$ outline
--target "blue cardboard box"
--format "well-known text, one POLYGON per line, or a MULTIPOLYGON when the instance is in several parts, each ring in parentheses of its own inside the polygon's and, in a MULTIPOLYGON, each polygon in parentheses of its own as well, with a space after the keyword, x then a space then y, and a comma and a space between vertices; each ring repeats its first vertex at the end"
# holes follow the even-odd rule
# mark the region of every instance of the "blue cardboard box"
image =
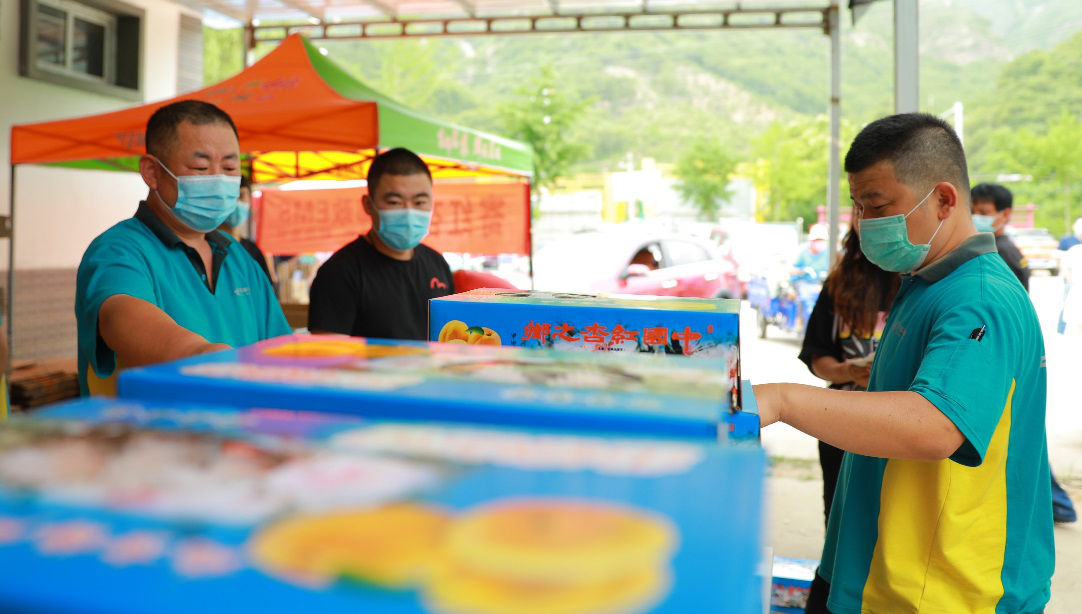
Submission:
POLYGON ((610 614, 763 611, 761 576, 764 454, 760 448, 705 445, 686 440, 580 435, 549 429, 510 429, 462 424, 370 421, 341 415, 275 410, 248 410, 94 398, 70 403, 7 421, 0 432, 0 611, 15 612, 142 614, 206 612, 355 612, 456 614, 462 612, 610 614))
POLYGON ((814 560, 775 556, 773 562, 770 612, 786 614, 795 614, 804 612, 806 608, 810 589, 819 562, 814 560))
POLYGON ((740 378, 739 321, 740 302, 736 300, 622 295, 591 295, 491 289, 480 289, 431 300, 429 304, 430 340, 440 342, 624 353, 657 353, 719 359, 726 360, 735 380, 740 378))
POLYGON ((194 357, 172 363, 123 371, 119 380, 119 392, 123 398, 178 402, 212 403, 244 408, 254 407, 320 411, 384 419, 453 421, 700 438, 758 439, 758 418, 751 398, 746 399, 747 411, 736 411, 739 386, 730 376, 724 359, 674 360, 651 354, 616 356, 601 353, 549 352, 494 346, 374 340, 336 336, 289 335, 232 351, 194 357))

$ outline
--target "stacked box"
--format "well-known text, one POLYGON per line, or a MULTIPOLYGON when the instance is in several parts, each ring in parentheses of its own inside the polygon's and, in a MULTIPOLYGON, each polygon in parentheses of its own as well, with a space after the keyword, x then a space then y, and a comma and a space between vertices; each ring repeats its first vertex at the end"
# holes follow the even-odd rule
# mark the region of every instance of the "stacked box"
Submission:
POLYGON ((464 612, 615 614, 646 612, 757 612, 763 610, 762 578, 755 575, 762 555, 763 450, 627 436, 586 436, 548 429, 506 429, 462 424, 370 421, 339 415, 90 399, 14 419, 0 429, 0 601, 6 610, 84 613, 301 612, 459 613, 464 612))
POLYGON ((429 306, 430 341, 450 343, 481 344, 602 352, 649 353, 725 359, 734 381, 740 378, 739 327, 740 300, 620 295, 591 295, 486 289, 480 289, 431 300, 429 306))
POLYGON ((724 359, 672 360, 649 354, 621 356, 576 352, 545 352, 497 346, 373 340, 336 336, 290 335, 236 350, 194 357, 169 364, 128 370, 120 374, 119 391, 124 398, 222 404, 237 407, 262 407, 330 412, 386 419, 452 421, 714 439, 728 435, 733 440, 758 440, 758 417, 750 398, 744 411, 735 411, 739 387, 724 359))
POLYGON ((819 562, 814 560, 774 556, 773 561, 771 596, 771 612, 793 614, 804 612, 806 608, 810 589, 819 562))

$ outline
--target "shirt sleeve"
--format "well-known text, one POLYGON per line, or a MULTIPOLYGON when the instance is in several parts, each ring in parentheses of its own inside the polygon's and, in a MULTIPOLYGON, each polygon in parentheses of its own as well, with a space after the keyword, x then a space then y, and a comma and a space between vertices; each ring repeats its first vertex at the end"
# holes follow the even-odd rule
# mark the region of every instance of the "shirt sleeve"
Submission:
POLYGON ((358 302, 360 294, 360 282, 359 277, 344 260, 333 256, 320 267, 310 289, 310 297, 308 326, 309 330, 324 331, 350 335, 353 331, 358 310, 358 302))
POLYGON ((1011 329, 1010 320, 1004 312, 1004 307, 985 300, 967 302, 945 312, 936 319, 929 337, 929 342, 916 377, 910 388, 933 404, 961 431, 966 441, 950 458, 965 466, 979 466, 983 461, 988 445, 1013 392, 1014 383, 1012 371, 1018 361, 1017 340, 1022 337, 1021 331, 1011 329))
POLYGON ((834 329, 835 314, 832 297, 823 286, 806 326, 805 335, 800 353, 798 357, 811 371, 813 362, 817 357, 830 356, 842 361, 842 348, 836 337, 834 329))
POLYGON ((106 378, 112 374, 116 365, 115 353, 104 341, 99 332, 99 314, 102 304, 109 298, 116 295, 126 295, 146 301, 159 307, 157 297, 149 264, 134 245, 119 241, 95 241, 85 252, 77 274, 76 311, 79 348, 86 348, 86 355, 79 358, 89 361, 91 367, 99 377, 106 378))

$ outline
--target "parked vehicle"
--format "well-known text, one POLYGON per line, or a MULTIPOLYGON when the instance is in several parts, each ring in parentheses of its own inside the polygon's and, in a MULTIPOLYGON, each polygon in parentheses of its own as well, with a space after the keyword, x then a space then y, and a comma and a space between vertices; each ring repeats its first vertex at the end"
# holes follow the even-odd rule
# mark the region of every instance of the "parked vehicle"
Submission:
POLYGON ((785 281, 773 284, 764 276, 755 276, 748 283, 748 301, 757 313, 757 322, 760 338, 766 338, 769 325, 773 325, 784 331, 803 336, 810 316, 822 289, 823 277, 813 269, 809 268, 785 281))
POLYGON ((779 222, 769 223, 733 220, 723 220, 712 228, 709 237, 711 242, 719 246, 720 253, 731 256, 738 266, 738 271, 746 296, 749 282, 754 275, 765 275, 772 280, 787 275, 803 239, 802 222, 779 222))
POLYGON ((1059 242, 1048 229, 1040 228, 1019 229, 1008 227, 1008 234, 1022 253, 1030 270, 1047 270, 1054 276, 1059 274, 1062 253, 1058 250, 1059 242))
POLYGON ((737 266, 731 257, 721 256, 709 241, 687 236, 637 227, 575 234, 548 244, 534 256, 534 287, 538 290, 589 293, 609 293, 708 298, 742 298, 737 266))

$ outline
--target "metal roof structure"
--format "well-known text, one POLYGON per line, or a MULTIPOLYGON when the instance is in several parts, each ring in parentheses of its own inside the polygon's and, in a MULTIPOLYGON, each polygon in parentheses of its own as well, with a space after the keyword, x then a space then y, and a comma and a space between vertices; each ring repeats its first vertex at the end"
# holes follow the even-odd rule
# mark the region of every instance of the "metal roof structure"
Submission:
POLYGON ((345 39, 432 36, 472 36, 516 34, 669 30, 775 28, 815 28, 827 31, 832 0, 419 0, 195 0, 194 4, 243 22, 251 34, 250 43, 281 40, 293 33, 300 33, 311 39, 345 39))

